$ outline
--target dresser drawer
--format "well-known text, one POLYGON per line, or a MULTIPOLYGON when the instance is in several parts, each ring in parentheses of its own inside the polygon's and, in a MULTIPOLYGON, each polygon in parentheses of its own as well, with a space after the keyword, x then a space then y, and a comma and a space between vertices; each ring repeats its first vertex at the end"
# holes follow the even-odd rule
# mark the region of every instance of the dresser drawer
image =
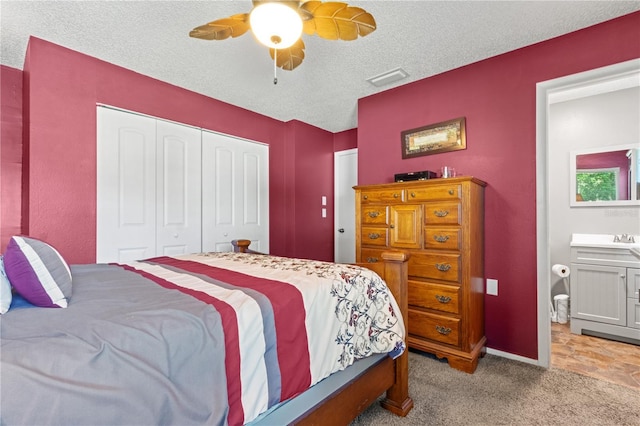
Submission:
POLYGON ((442 185, 433 186, 426 188, 407 189, 407 200, 411 202, 416 201, 446 200, 457 199, 461 199, 462 187, 458 184, 446 184, 442 185))
POLYGON ((361 263, 376 263, 383 262, 381 255, 385 250, 383 249, 373 249, 361 248, 361 257, 359 261, 361 263))
POLYGON ((437 203, 428 203, 424 204, 424 212, 425 224, 430 225, 442 224, 451 225, 461 225, 461 204, 458 202, 439 202, 437 203))
POLYGON ((402 189, 380 189, 378 190, 372 190, 362 191, 360 197, 363 204, 375 202, 396 202, 405 200, 404 193, 406 192, 402 189))
POLYGON ((459 346, 460 326, 460 319, 435 314, 427 313, 412 309, 408 310, 409 334, 455 346, 459 346))
POLYGON ((456 314, 460 313, 460 287, 409 280, 408 285, 408 295, 409 305, 456 314))
POLYGON ((387 218, 388 218, 388 206, 365 206, 362 209, 361 218, 362 224, 388 224, 387 218))
POLYGON ((414 276, 440 280, 454 282, 460 282, 460 260, 461 256, 457 254, 438 253, 434 254, 412 252, 409 261, 409 275, 414 276))
POLYGON ((426 249, 434 249, 457 250, 461 249, 461 229, 451 229, 425 228, 425 238, 424 245, 426 249))
POLYGON ((360 229, 362 230, 361 239, 362 245, 369 245, 386 247, 388 239, 388 229, 385 227, 378 227, 364 226, 360 229))

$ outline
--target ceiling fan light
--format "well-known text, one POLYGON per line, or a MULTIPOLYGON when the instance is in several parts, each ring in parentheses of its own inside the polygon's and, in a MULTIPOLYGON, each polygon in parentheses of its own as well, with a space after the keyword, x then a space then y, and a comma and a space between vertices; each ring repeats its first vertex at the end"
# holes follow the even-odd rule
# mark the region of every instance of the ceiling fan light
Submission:
POLYGON ((288 6, 275 2, 259 4, 250 12, 250 24, 253 32, 258 41, 270 48, 281 49, 287 48, 293 45, 301 36, 303 26, 301 17, 295 10, 288 6))

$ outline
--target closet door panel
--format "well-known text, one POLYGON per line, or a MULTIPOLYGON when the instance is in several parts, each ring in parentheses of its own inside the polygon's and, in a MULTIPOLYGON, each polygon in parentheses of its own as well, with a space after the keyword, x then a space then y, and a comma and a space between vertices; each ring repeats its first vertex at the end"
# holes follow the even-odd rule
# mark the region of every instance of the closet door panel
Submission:
POLYGON ((245 142, 242 146, 240 159, 242 166, 240 172, 242 176, 242 229, 249 237, 255 250, 267 253, 269 252, 269 197, 268 146, 262 144, 245 142))
POLYGON ((201 131, 195 128, 158 120, 157 125, 157 209, 157 255, 174 255, 201 252, 201 131))
POLYGON ((96 251, 97 262, 124 262, 156 255, 156 176, 155 171, 156 141, 155 120, 150 118, 101 107, 97 111, 97 223, 96 236, 97 240, 96 251))
POLYGON ((215 198, 214 202, 215 210, 213 217, 216 227, 225 226, 232 227, 235 225, 234 220, 234 213, 238 207, 236 201, 235 192, 236 180, 230 177, 235 176, 234 168, 235 160, 235 154, 232 150, 225 147, 214 147, 214 157, 213 180, 215 186, 215 190, 213 194, 215 198))
POLYGON ((243 187, 244 204, 246 207, 243 212, 244 213, 243 222, 244 226, 259 226, 261 218, 259 214, 260 210, 261 185, 260 174, 260 157, 254 153, 244 153, 243 157, 244 189, 243 187))
POLYGON ((268 232, 268 146, 211 132, 203 131, 203 251, 228 251, 232 249, 230 240, 244 238, 252 240, 252 249, 267 253, 269 249, 268 232))

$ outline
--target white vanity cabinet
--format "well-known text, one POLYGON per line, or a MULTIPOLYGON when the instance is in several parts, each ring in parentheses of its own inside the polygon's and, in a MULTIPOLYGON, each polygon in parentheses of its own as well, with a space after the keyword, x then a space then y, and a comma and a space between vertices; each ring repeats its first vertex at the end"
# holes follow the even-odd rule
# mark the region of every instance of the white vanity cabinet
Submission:
POLYGON ((637 244, 614 243, 611 235, 611 244, 577 238, 575 233, 571 245, 571 274, 570 278, 571 304, 571 332, 577 334, 589 334, 604 335, 640 342, 640 258, 637 244))
POLYGON ((626 268, 572 263, 571 268, 571 319, 580 319, 625 326, 627 322, 627 312, 626 268))
POLYGON ((627 303, 627 326, 636 329, 640 329, 640 269, 636 268, 627 268, 627 288, 628 292, 627 303))

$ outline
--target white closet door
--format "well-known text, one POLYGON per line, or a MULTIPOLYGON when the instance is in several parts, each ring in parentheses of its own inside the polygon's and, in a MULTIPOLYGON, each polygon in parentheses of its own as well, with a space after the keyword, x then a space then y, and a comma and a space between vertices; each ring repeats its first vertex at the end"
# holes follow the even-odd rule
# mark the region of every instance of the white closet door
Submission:
POLYGON ((268 171, 268 146, 203 130, 202 136, 203 168, 202 192, 203 220, 203 251, 229 252, 232 248, 230 241, 234 239, 250 239, 252 249, 267 253, 269 249, 269 194, 268 171))
POLYGON ((201 252, 201 130, 196 128, 158 120, 156 129, 157 133, 157 149, 156 153, 157 161, 156 171, 157 181, 157 205, 156 209, 157 255, 174 255, 201 252))
POLYGON ((154 256, 156 252, 156 119, 127 113, 98 106, 97 119, 97 238, 97 262, 122 262, 154 256))

